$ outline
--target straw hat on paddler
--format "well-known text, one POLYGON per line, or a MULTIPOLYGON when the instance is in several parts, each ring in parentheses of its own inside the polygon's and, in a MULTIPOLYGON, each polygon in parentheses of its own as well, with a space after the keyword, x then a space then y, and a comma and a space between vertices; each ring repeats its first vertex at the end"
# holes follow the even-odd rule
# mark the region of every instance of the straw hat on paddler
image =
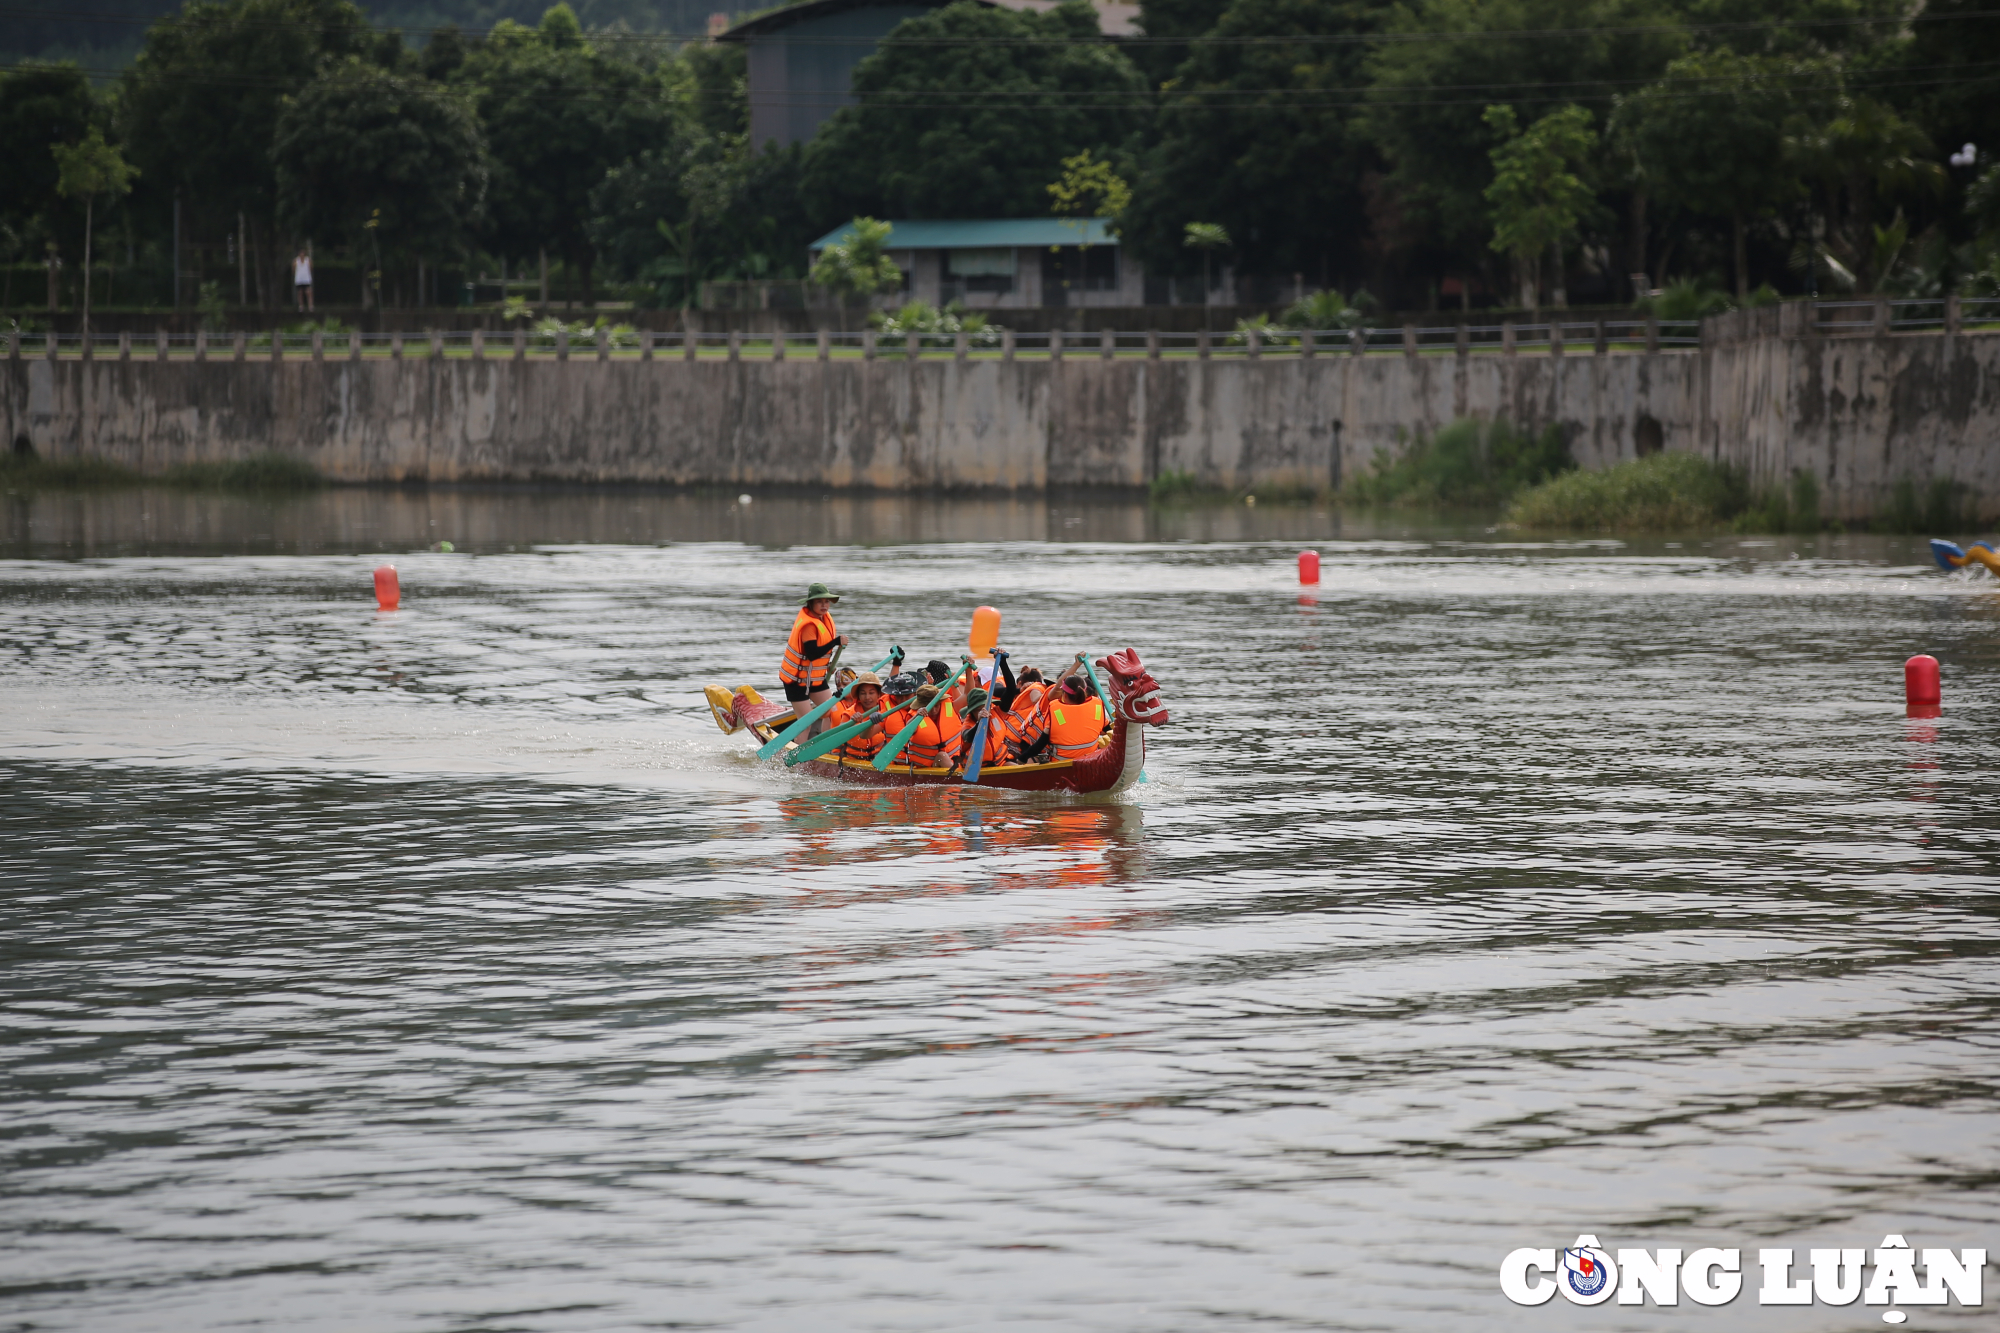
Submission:
POLYGON ((866 686, 880 687, 882 682, 877 673, 870 671, 864 671, 857 674, 852 683, 855 687, 866 686))
POLYGON ((808 588, 801 602, 801 606, 805 606, 816 600, 823 599, 835 603, 840 602, 840 596, 832 592, 824 583, 814 582, 808 588))

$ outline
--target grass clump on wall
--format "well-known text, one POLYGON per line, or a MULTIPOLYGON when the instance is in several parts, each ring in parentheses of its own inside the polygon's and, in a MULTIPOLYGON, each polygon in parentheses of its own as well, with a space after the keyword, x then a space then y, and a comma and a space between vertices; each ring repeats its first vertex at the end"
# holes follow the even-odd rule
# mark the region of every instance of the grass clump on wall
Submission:
POLYGON ((1745 509, 1748 496, 1738 473, 1687 453, 1660 453, 1594 472, 1571 472, 1523 492, 1510 506, 1505 521, 1524 529, 1565 530, 1666 531, 1716 526, 1745 509))
POLYGON ((1536 435, 1520 431, 1507 422, 1460 419, 1428 437, 1419 436, 1395 456, 1379 450, 1372 466, 1346 486, 1343 498, 1358 505, 1416 507, 1496 505, 1502 503, 1519 491, 1573 471, 1575 464, 1559 427, 1551 426, 1536 435))

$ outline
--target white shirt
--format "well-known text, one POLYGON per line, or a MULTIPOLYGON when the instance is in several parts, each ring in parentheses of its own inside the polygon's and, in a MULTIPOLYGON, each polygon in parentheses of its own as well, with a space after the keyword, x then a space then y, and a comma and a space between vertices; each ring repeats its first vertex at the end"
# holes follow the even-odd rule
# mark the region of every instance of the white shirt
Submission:
POLYGON ((302 256, 295 261, 294 274, 295 285, 309 285, 313 282, 310 262, 309 258, 302 256))

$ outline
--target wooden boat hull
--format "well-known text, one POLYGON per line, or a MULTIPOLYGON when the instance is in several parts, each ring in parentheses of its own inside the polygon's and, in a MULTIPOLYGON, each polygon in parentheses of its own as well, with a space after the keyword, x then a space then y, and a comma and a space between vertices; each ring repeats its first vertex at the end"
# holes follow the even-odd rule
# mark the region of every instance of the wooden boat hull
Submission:
POLYGON ((1137 782, 1143 770, 1144 754, 1143 728, 1128 728, 1122 720, 1115 726, 1113 742, 1092 758, 1080 761, 1056 760, 1050 762, 983 766, 977 783, 965 783, 956 771, 943 768, 912 768, 897 762, 878 772, 868 760, 827 758, 800 763, 792 770, 825 779, 861 785, 898 787, 935 785, 1016 791, 1084 794, 1121 791, 1137 782))
MULTIPOLYGON (((898 762, 878 771, 870 761, 830 756, 793 765, 794 770, 837 782, 884 787, 948 786, 1017 791, 1086 794, 1119 792, 1137 783, 1144 772, 1146 728, 1169 720, 1155 681, 1145 673, 1135 651, 1128 649, 1096 663, 1108 673, 1113 700, 1113 727, 1094 755, 1076 761, 1059 759, 1041 763, 984 765, 977 783, 967 784, 958 772, 945 768, 912 767, 898 762)), ((732 691, 709 685, 703 693, 718 727, 728 735, 747 730, 760 741, 770 741, 792 717, 789 706, 767 702, 753 687, 741 686, 732 691)))

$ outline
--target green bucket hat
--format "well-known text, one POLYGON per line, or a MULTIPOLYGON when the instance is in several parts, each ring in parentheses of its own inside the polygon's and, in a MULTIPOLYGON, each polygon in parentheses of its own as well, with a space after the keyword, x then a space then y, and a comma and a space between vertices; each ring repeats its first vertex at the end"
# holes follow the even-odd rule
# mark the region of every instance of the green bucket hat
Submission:
POLYGON ((824 583, 816 582, 809 586, 804 597, 801 602, 801 606, 807 605, 812 601, 818 599, 826 599, 832 602, 836 603, 840 600, 840 596, 830 591, 824 583))

